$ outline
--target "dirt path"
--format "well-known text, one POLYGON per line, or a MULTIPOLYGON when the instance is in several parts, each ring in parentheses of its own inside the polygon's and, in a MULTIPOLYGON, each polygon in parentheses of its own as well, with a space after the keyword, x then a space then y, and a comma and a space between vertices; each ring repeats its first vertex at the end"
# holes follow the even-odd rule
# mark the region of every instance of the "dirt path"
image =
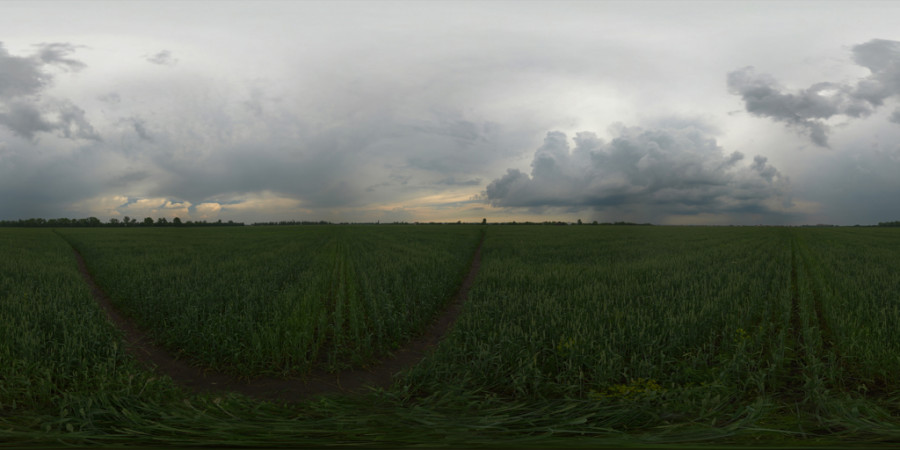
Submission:
POLYGON ((446 335, 460 314, 462 306, 480 268, 483 234, 473 256, 469 270, 454 297, 444 311, 423 334, 389 356, 365 369, 351 369, 333 373, 317 370, 302 378, 291 379, 261 378, 248 381, 243 381, 225 374, 202 369, 176 358, 153 342, 147 334, 119 312, 91 275, 81 254, 73 247, 79 271, 90 287, 93 295, 113 324, 122 331, 130 353, 149 368, 170 377, 178 384, 196 391, 231 391, 262 399, 282 401, 297 401, 322 393, 361 391, 367 387, 389 387, 395 374, 416 364, 446 335))

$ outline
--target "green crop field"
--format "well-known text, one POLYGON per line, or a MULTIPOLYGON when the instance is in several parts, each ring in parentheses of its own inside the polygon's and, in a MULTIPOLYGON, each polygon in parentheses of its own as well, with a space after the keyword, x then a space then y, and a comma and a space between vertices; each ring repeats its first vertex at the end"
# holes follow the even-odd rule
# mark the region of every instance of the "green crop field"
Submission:
POLYGON ((618 227, 596 226, 350 226, 233 227, 229 228, 1 229, 0 239, 0 445, 296 446, 305 445, 549 446, 660 445, 868 445, 900 442, 900 229, 870 228, 618 227), (478 245, 482 245, 476 278, 452 331, 413 367, 395 375, 392 384, 363 392, 322 394, 299 402, 266 401, 231 392, 193 392, 159 371, 148 370, 130 353, 124 335, 107 318, 79 272, 73 247, 82 255, 91 274, 118 309, 168 353, 196 367, 249 381, 262 376, 301 379, 312 371, 376 370, 379 362, 418 338, 448 305, 468 272, 478 245))
POLYGON ((162 229, 68 230, 58 233, 82 253, 96 280, 124 312, 132 316, 166 348, 196 359, 204 366, 244 376, 302 373, 320 361, 330 370, 350 364, 361 365, 398 346, 433 318, 458 287, 482 232, 474 227, 423 228, 414 233, 395 227, 312 227, 284 229, 266 228, 189 229, 175 233, 162 229))

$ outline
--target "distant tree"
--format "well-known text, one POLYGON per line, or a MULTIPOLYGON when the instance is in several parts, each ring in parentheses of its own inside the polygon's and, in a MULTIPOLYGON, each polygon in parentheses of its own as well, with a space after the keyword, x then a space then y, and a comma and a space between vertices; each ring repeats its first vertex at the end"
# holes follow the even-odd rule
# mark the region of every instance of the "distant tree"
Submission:
POLYGON ((144 226, 170 226, 174 225, 191 226, 245 226, 244 222, 236 222, 230 219, 226 224, 220 220, 215 223, 209 223, 205 221, 190 222, 192 221, 182 222, 180 218, 175 218, 170 222, 165 218, 161 218, 155 222, 151 217, 147 217, 140 223, 135 219, 126 216, 122 219, 115 218, 111 218, 105 223, 95 217, 81 218, 77 219, 61 218, 52 219, 36 218, 9 220, 0 220, 0 227, 99 227, 144 226))
POLYGON ((483 218, 482 223, 482 225, 486 225, 487 223, 487 222, 486 218, 483 218))
POLYGON ((45 225, 46 224, 46 220, 42 218, 30 218, 24 221, 25 222, 20 221, 22 226, 31 227, 40 227, 45 225))
POLYGON ((577 225, 581 225, 583 224, 581 219, 579 218, 577 221, 577 225))

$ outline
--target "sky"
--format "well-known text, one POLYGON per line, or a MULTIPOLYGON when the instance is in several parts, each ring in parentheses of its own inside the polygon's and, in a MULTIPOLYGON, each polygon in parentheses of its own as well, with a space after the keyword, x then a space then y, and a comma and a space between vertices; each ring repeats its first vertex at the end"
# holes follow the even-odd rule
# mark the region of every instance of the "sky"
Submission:
POLYGON ((186 220, 383 222, 404 221, 629 221, 662 224, 733 225, 864 224, 900 220, 900 35, 898 2, 611 2, 473 2, 156 1, 103 2, 5 1, 0 4, 0 219, 165 217, 186 220))

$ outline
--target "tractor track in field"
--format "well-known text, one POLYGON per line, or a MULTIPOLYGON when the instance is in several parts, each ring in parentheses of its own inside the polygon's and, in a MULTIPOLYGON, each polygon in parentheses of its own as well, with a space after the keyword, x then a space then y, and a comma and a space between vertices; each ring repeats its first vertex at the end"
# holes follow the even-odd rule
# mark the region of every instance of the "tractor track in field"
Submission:
POLYGON ((176 357, 153 341, 148 334, 118 310, 93 278, 82 255, 71 243, 60 235, 71 246, 75 256, 79 272, 89 286, 93 297, 102 308, 110 322, 123 333, 128 352, 150 369, 169 377, 179 385, 200 392, 235 392, 265 400, 296 402, 319 394, 360 392, 370 388, 388 388, 397 373, 413 366, 422 360, 429 350, 438 344, 450 330, 460 314, 464 303, 480 269, 482 248, 485 236, 483 232, 472 258, 466 275, 452 299, 439 316, 418 336, 404 346, 366 368, 354 368, 332 373, 321 370, 314 370, 302 378, 283 379, 270 377, 242 380, 226 374, 195 366, 184 360, 176 357))

